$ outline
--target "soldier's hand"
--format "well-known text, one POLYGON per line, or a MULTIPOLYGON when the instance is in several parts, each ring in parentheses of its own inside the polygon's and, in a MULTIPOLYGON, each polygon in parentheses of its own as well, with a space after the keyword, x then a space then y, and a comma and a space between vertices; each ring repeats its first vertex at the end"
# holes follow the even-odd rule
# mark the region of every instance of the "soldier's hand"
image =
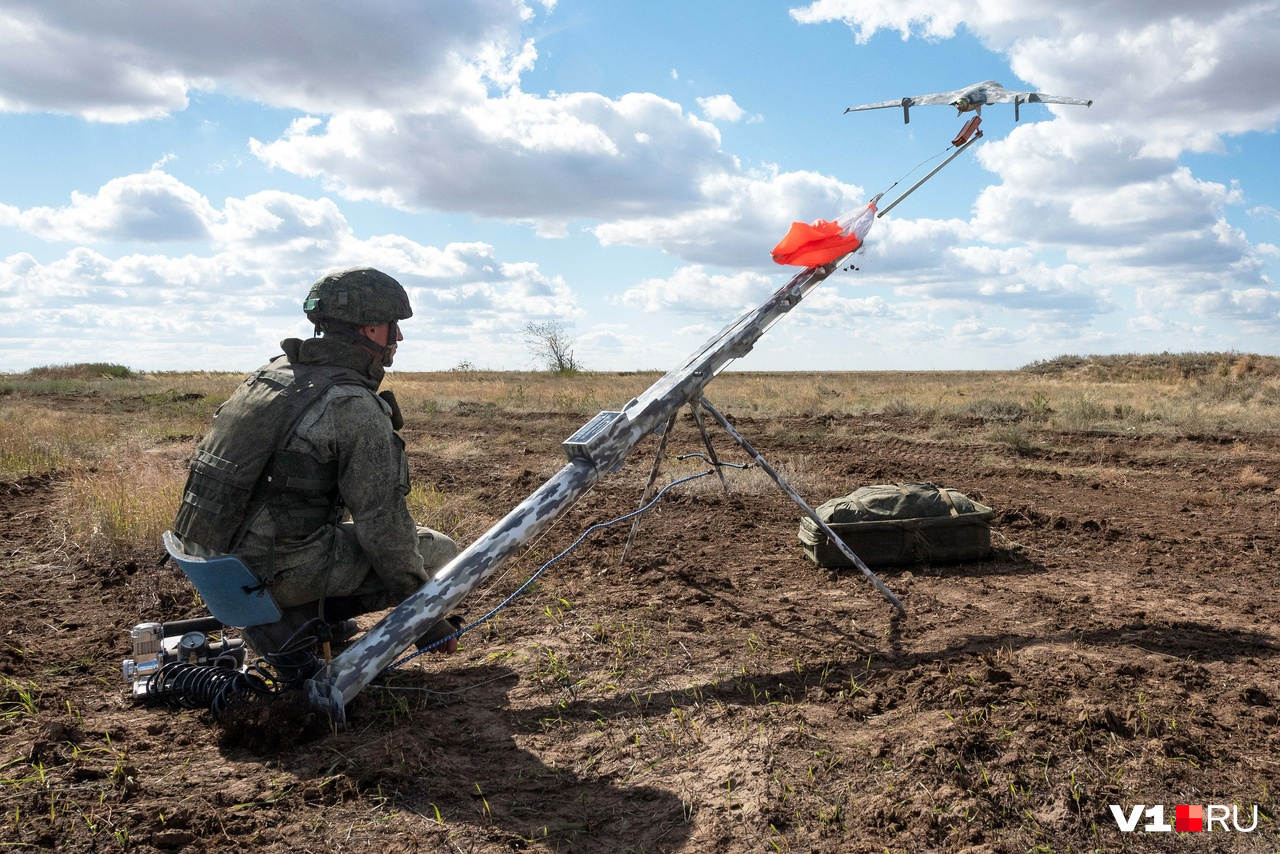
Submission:
POLYGON ((458 646, 458 638, 454 637, 442 643, 438 642, 459 630, 463 622, 460 616, 453 615, 440 620, 431 627, 428 631, 418 638, 415 644, 419 650, 431 647, 432 651, 442 654, 451 654, 456 653, 458 646), (438 644, 433 648, 431 644, 438 644))

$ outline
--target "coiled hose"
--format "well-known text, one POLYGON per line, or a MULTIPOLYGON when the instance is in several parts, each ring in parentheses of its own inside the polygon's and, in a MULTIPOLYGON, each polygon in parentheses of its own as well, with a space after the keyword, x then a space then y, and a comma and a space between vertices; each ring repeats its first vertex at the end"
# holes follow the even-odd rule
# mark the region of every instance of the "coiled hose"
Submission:
POLYGON ((265 655, 241 671, 233 655, 221 656, 209 664, 169 663, 147 678, 144 701, 187 709, 208 708, 218 722, 232 703, 249 702, 266 702, 276 695, 299 686, 319 669, 319 663, 312 651, 316 638, 303 632, 316 628, 317 619, 301 627, 280 651, 265 655))

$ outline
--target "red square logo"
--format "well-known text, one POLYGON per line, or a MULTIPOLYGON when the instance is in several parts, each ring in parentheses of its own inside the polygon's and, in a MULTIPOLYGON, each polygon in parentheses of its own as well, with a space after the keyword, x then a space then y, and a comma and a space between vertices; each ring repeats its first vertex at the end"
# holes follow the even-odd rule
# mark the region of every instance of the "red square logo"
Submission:
POLYGON ((1175 809, 1175 831, 1203 831, 1203 807, 1199 805, 1177 805, 1175 809))

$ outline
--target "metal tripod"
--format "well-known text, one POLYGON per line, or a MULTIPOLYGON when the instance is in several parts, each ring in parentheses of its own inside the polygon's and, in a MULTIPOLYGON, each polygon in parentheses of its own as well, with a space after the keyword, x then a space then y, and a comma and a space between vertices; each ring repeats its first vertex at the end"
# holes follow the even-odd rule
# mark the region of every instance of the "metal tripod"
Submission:
MULTIPOLYGON (((700 412, 706 411, 753 460, 819 528, 848 560, 861 571, 877 589, 900 613, 905 614, 905 608, 899 600, 796 491, 729 422, 729 421, 701 395, 695 400, 689 400, 689 408, 698 427, 711 463, 720 479, 725 492, 729 491, 722 469, 726 464, 720 463, 700 412)), ((650 500, 660 469, 666 445, 679 412, 678 408, 665 425, 640 505, 645 506, 650 500)), ((635 516, 619 562, 625 561, 639 526, 641 516, 635 516)))

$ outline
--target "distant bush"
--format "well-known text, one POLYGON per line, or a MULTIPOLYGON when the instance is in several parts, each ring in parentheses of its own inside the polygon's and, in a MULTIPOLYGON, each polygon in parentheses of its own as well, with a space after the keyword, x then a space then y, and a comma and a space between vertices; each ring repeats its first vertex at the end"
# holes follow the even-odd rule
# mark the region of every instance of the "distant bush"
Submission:
POLYGON ((1019 368, 1020 372, 1046 377, 1088 379, 1103 381, 1161 381, 1194 379, 1210 377, 1228 377, 1238 380, 1246 376, 1261 378, 1280 375, 1280 361, 1277 357, 1229 352, 1181 353, 1162 352, 1158 354, 1122 354, 1082 356, 1066 355, 1034 362, 1019 368))
POLYGON ((1057 376, 1073 372, 1082 367, 1089 364, 1094 357, 1083 357, 1075 355, 1064 355, 1046 360, 1038 360, 1018 368, 1021 372, 1039 375, 1050 375, 1057 376))
POLYGON ((996 400, 982 399, 968 406, 966 410, 968 415, 982 420, 986 422, 1015 422, 1024 419, 1028 414, 1027 410, 1019 403, 1007 400, 996 400))
POLYGON ((35 380, 81 380, 104 379, 132 379, 140 377, 141 373, 122 365, 110 363, 77 363, 73 364, 33 367, 24 373, 26 377, 35 380))

